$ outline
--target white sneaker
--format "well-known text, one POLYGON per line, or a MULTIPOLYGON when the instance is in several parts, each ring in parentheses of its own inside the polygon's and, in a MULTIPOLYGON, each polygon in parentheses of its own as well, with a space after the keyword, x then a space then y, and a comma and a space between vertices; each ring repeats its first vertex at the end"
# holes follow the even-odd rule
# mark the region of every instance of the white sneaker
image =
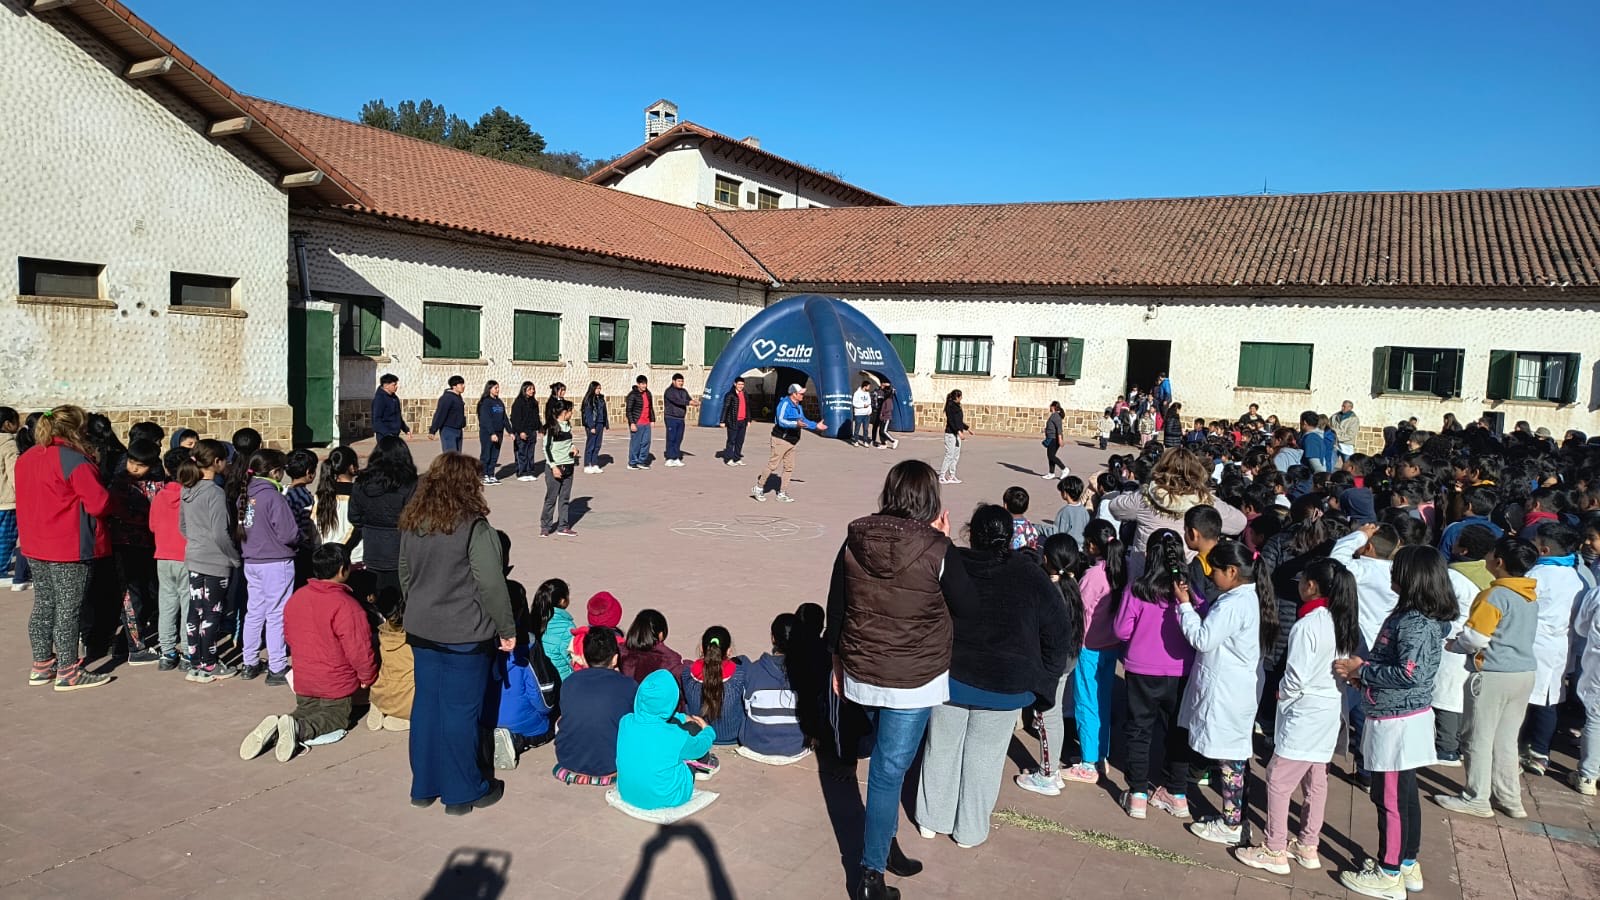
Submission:
POLYGON ((746 462, 742 459, 740 459, 735 461, 734 465, 739 466, 746 466, 746 462))
POLYGON ((794 502, 794 498, 788 495, 784 492, 780 491, 777 495, 777 499, 782 502, 794 502))
POLYGON ((732 460, 726 460, 724 465, 731 467, 736 466, 738 463, 732 460))
POLYGON ((31 582, 27 581, 21 582, 14 582, 11 587, 11 590, 15 592, 25 591, 31 588, 31 582))
POLYGON ((918 824, 918 832, 920 837, 931 840, 937 837, 937 833, 932 830, 918 824))
POLYGON ((759 485, 751 489, 750 496, 758 502, 765 502, 766 498, 764 490, 759 485))
POLYGON ((1052 473, 1047 473, 1041 476, 1043 479, 1055 481, 1060 480, 1060 478, 1052 473))
POLYGON ((517 476, 519 481, 530 482, 537 480, 536 476, 530 474, 528 475, 517 476))

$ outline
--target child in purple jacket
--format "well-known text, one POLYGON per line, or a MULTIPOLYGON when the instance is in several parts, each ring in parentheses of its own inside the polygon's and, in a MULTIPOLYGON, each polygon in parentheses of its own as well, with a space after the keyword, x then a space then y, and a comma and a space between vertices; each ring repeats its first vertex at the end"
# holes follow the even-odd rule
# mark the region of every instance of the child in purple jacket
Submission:
POLYGON ((1197 612, 1204 609, 1205 599, 1187 583, 1184 541, 1174 530, 1160 529, 1147 540, 1145 572, 1126 589, 1114 623, 1115 635, 1126 643, 1124 663, 1128 696, 1126 767, 1128 786, 1121 803, 1130 818, 1144 819, 1150 804, 1181 819, 1190 817, 1186 796, 1189 757, 1188 734, 1175 723, 1195 652, 1182 633, 1176 597, 1188 593, 1197 612), (1151 744, 1158 725, 1165 734, 1164 785, 1151 792, 1150 769, 1151 744))
POLYGON ((248 593, 243 637, 242 678, 251 679, 261 674, 260 656, 264 629, 268 663, 268 686, 287 685, 288 658, 283 629, 283 609, 294 587, 294 563, 300 532, 292 507, 283 494, 285 453, 265 447, 250 456, 244 488, 240 491, 236 522, 248 593))

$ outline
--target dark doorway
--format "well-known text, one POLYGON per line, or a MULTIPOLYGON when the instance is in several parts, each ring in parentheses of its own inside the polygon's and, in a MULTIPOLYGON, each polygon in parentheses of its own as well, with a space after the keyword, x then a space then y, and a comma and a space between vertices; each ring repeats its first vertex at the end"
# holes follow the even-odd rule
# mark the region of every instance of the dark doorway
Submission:
POLYGON ((1157 376, 1169 372, 1171 342, 1163 340, 1128 340, 1128 349, 1124 393, 1136 386, 1146 393, 1154 387, 1157 376))

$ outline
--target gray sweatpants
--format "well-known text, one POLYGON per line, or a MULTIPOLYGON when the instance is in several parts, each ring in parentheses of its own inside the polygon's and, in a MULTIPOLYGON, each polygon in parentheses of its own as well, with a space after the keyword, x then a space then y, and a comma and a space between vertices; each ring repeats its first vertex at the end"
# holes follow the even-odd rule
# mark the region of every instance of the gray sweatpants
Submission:
POLYGON ((183 635, 190 592, 188 572, 184 561, 156 560, 156 569, 158 588, 158 635, 160 651, 164 656, 177 653, 180 639, 183 635))
POLYGON ((961 452, 959 436, 946 433, 944 437, 945 454, 940 471, 941 475, 947 478, 955 478, 961 452))
POLYGON ((990 830, 990 819, 1000 791, 1007 750, 1019 717, 1016 710, 976 710, 945 704, 932 709, 926 736, 916 807, 917 825, 939 833, 951 835, 957 843, 972 846, 985 842, 990 830))
POLYGON ((1462 796, 1465 801, 1488 809, 1491 796, 1507 809, 1523 810, 1520 783, 1520 765, 1517 742, 1529 697, 1533 688, 1535 673, 1478 672, 1468 676, 1465 693, 1465 725, 1463 740, 1466 788, 1462 796))

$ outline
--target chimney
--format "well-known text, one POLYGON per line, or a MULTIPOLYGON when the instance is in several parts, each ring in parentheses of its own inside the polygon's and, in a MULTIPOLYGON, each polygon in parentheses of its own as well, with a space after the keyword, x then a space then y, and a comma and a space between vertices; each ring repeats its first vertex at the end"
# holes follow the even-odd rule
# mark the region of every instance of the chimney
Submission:
POLYGON ((645 138, 647 142, 664 133, 678 124, 678 106, 667 99, 660 99, 646 108, 646 123, 645 138))
POLYGON ((742 139, 741 143, 756 149, 761 149, 761 142, 759 138, 755 136, 747 136, 742 139))

